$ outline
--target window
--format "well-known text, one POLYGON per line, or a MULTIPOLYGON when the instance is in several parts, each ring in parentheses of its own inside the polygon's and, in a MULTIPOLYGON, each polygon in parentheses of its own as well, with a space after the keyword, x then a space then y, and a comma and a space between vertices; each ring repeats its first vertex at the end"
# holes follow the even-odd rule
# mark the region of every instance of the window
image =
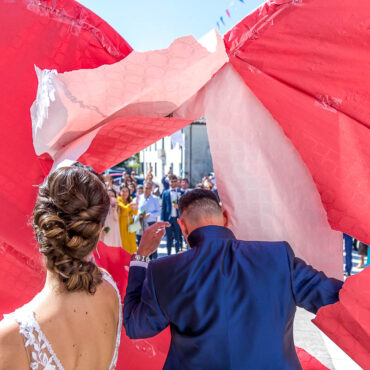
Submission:
POLYGON ((157 142, 155 142, 154 147, 155 152, 157 149, 157 142))
POLYGON ((157 162, 155 162, 154 172, 155 178, 157 175, 157 162))
POLYGON ((164 138, 162 138, 162 149, 164 149, 164 138))

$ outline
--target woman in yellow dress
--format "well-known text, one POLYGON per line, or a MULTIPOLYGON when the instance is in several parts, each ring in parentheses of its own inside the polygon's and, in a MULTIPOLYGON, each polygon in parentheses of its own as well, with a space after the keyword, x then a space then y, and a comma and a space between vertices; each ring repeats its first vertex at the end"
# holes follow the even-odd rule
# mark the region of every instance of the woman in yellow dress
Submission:
POLYGON ((120 192, 120 196, 117 197, 117 204, 120 209, 119 221, 121 238, 123 247, 128 253, 132 254, 137 251, 136 242, 136 237, 135 233, 128 233, 128 227, 133 221, 133 215, 137 215, 137 203, 130 198, 129 190, 126 186, 122 186, 120 192))

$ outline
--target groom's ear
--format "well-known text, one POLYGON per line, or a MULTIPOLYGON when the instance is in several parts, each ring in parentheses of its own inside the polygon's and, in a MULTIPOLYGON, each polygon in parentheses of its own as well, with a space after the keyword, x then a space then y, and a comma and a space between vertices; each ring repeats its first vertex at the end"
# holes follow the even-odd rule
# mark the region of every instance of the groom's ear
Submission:
POLYGON ((224 208, 222 214, 223 215, 223 219, 224 227, 228 227, 229 225, 229 215, 228 213, 224 208))
POLYGON ((188 229, 186 223, 180 218, 178 218, 177 221, 184 236, 187 237, 188 235, 188 229))

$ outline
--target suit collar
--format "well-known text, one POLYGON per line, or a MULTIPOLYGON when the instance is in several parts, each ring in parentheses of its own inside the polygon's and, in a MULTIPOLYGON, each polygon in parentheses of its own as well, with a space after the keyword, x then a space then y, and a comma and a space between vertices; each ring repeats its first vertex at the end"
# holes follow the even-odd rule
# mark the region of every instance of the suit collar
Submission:
POLYGON ((206 242, 211 241, 215 239, 236 239, 232 231, 229 228, 213 225, 201 227, 196 229, 191 232, 188 237, 188 241, 191 248, 195 247, 200 246, 206 242))

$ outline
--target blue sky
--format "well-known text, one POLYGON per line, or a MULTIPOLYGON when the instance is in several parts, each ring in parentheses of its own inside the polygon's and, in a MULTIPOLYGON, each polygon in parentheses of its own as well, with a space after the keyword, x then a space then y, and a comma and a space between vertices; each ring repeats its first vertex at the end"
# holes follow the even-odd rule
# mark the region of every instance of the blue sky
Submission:
POLYGON ((224 33, 262 3, 262 0, 243 0, 245 4, 238 0, 133 0, 129 1, 123 0, 80 0, 79 2, 93 11, 110 24, 136 50, 141 51, 152 49, 166 48, 176 37, 192 34, 198 39, 213 28, 217 28, 216 23, 222 15, 226 26, 220 25, 220 34, 224 33), (226 8, 230 10, 230 19, 225 12, 226 8))

